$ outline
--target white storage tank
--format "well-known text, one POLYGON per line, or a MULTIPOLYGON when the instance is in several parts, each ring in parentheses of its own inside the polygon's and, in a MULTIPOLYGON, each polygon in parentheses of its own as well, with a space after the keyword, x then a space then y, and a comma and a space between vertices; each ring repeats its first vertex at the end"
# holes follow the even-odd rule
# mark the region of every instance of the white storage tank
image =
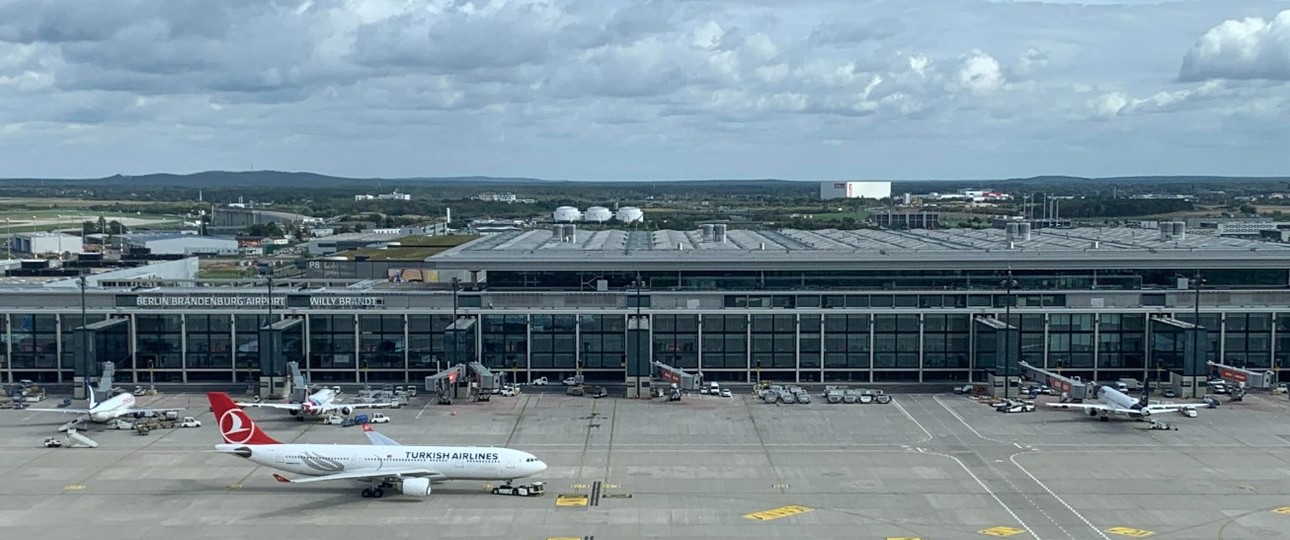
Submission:
POLYGON ((643 214, 642 210, 636 207, 621 207, 616 214, 616 219, 621 222, 627 223, 643 221, 643 214))
POLYGON ((588 208, 584 216, 583 220, 589 222, 606 222, 613 218, 613 214, 608 208, 600 206, 595 206, 588 208))
POLYGON ((582 219, 582 213, 578 208, 569 206, 562 206, 557 208, 553 214, 553 221, 568 223, 579 221, 582 219))

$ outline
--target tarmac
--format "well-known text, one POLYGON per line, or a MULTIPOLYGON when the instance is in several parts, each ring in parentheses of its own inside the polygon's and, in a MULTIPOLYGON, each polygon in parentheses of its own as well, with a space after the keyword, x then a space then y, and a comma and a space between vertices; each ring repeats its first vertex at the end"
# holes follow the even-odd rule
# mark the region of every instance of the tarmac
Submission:
MULTIPOLYGON (((462 481, 436 485, 429 498, 360 499, 360 485, 343 482, 285 486, 272 480, 272 470, 212 450, 219 437, 203 394, 142 397, 139 406, 184 406, 205 424, 199 428, 155 431, 147 436, 112 430, 89 432, 99 448, 43 448, 40 443, 67 419, 57 414, 0 410, 0 527, 9 537, 111 540, 130 538, 308 538, 312 540, 398 538, 614 539, 653 538, 1042 539, 1290 539, 1290 400, 1259 394, 1188 418, 1171 414, 1160 417, 1178 430, 1152 430, 1142 421, 1098 422, 1077 411, 1041 410, 1007 415, 959 395, 896 395, 892 404, 767 405, 750 396, 691 396, 679 403, 530 393, 439 407, 420 395, 409 407, 386 412, 393 421, 375 428, 404 444, 497 445, 533 452, 551 466, 542 475, 519 482, 546 481, 547 493, 540 497, 492 496, 486 483, 462 481)), ((252 410, 262 428, 281 441, 367 444, 360 429, 297 421, 274 410, 252 410)))

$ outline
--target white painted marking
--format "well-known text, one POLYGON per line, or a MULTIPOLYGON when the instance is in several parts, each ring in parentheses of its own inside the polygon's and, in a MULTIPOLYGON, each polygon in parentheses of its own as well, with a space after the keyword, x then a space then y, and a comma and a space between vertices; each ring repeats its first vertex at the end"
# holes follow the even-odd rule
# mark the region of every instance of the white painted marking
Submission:
POLYGON ((932 434, 901 405, 897 399, 893 398, 891 402, 893 404, 910 420, 922 430, 926 435, 925 439, 918 441, 919 443, 923 442, 930 441, 934 438, 932 434))
POLYGON ((426 405, 422 408, 420 412, 416 415, 415 419, 419 420, 424 413, 428 407, 430 403, 431 402, 427 401, 426 405))
POLYGON ((1012 441, 1004 441, 991 438, 982 435, 963 419, 957 412, 953 410, 940 399, 940 396, 933 396, 933 398, 938 404, 972 432, 976 436, 981 439, 1002 444, 1017 444, 1012 441))
POLYGON ((1024 448, 1018 443, 1014 442, 1013 444, 1018 448, 1020 449, 1024 448))
POLYGON ((1050 495, 1057 500, 1069 511, 1105 540, 1111 540, 1108 536, 1095 526, 1087 519, 1036 477, 1032 474, 1016 460, 1016 457, 1024 454, 1018 453, 1011 456, 1010 461, 1019 469, 1050 495))
POLYGON ((960 460, 956 457, 951 455, 934 452, 927 452, 935 455, 939 455, 953 460, 989 495, 1023 528, 1033 536, 1035 540, 1042 540, 1035 531, 1030 528, 1017 514, 976 475, 960 460))

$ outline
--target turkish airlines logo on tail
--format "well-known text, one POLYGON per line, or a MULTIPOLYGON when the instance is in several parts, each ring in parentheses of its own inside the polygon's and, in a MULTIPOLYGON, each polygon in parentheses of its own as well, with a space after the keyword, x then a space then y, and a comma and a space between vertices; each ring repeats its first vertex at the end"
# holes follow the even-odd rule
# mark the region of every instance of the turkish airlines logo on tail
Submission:
POLYGON ((226 442, 232 444, 242 444, 247 442, 254 436, 255 428, 253 423, 243 410, 239 409, 231 409, 224 412, 219 419, 219 426, 223 437, 226 442))

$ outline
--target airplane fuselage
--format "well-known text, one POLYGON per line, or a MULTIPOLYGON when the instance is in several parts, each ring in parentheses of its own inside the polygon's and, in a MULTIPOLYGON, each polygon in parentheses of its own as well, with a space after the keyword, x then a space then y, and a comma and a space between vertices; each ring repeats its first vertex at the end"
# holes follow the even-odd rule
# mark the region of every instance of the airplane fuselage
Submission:
POLYGON ((135 405, 136 401, 134 396, 129 393, 123 393, 97 404, 95 407, 91 408, 88 415, 91 421, 98 423, 105 423, 115 419, 129 414, 135 405))
POLYGON ((1139 400, 1131 397, 1109 386, 1104 385, 1098 388, 1098 398, 1105 403, 1111 404, 1124 409, 1130 409, 1141 408, 1139 400))
POLYGON ((437 473, 429 477, 435 483, 450 480, 510 480, 531 476, 545 470, 546 465, 528 453, 512 449, 491 447, 397 446, 303 444, 249 445, 235 444, 218 444, 216 450, 238 455, 260 465, 304 476, 323 476, 342 473, 374 472, 414 468, 424 468, 437 473))
POLYGON ((336 398, 336 393, 330 389, 323 389, 309 395, 301 404, 300 413, 315 416, 323 414, 331 403, 336 398))

